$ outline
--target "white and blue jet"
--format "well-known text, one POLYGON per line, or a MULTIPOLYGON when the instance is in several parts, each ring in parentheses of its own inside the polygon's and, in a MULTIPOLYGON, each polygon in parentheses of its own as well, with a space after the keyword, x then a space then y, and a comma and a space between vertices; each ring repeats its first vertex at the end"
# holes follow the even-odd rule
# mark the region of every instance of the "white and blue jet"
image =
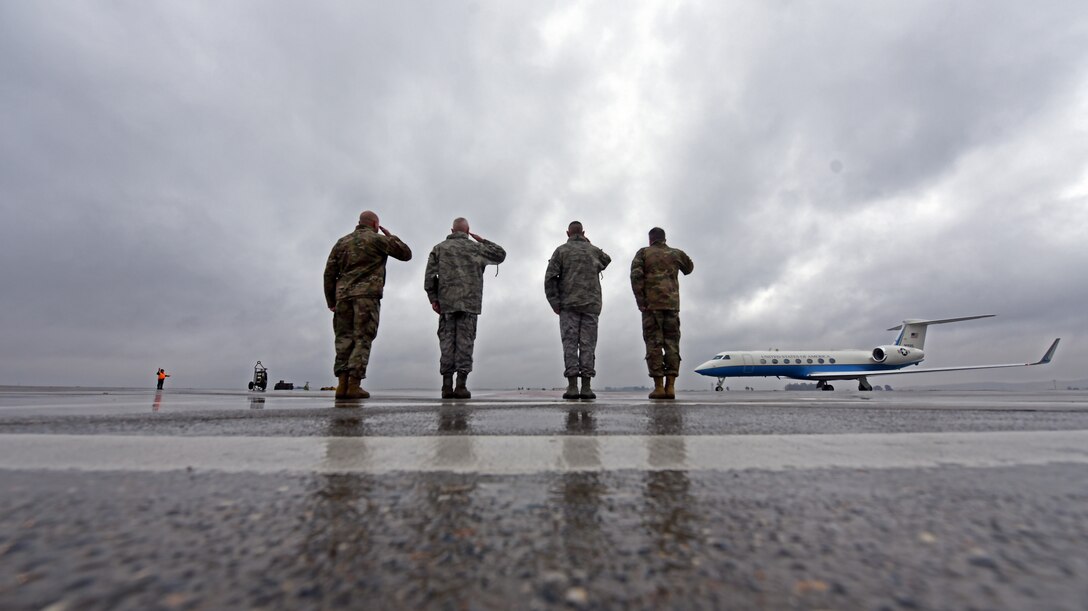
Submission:
POLYGON ((866 391, 873 390, 867 378, 875 376, 1020 367, 1046 364, 1052 360, 1060 339, 1055 339, 1039 362, 935 368, 913 368, 922 362, 925 356, 923 349, 927 327, 931 325, 992 317, 984 315, 932 320, 911 319, 887 330, 899 332, 894 344, 878 346, 870 350, 780 350, 756 351, 727 351, 719 353, 696 368, 695 372, 705 376, 717 378, 715 390, 722 391, 724 379, 731 377, 783 377, 817 382, 817 388, 828 391, 835 390, 829 382, 835 380, 857 380, 859 390, 866 391))

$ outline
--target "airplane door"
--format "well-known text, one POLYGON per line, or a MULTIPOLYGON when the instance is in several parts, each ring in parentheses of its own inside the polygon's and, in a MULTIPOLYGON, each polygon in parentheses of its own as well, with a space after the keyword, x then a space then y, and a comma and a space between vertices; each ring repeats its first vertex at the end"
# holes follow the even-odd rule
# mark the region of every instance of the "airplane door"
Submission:
POLYGON ((743 362, 743 373, 747 374, 749 373, 753 373, 754 369, 754 360, 752 356, 747 354, 742 356, 743 362))

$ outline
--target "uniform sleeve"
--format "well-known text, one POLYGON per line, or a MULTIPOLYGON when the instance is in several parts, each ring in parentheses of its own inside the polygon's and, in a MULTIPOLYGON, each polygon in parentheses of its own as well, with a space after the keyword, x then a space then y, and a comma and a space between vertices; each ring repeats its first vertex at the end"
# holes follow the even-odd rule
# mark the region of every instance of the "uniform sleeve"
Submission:
POLYGON ((328 258, 324 273, 324 291, 327 307, 334 308, 336 304, 336 284, 339 277, 340 270, 339 269, 338 244, 333 247, 328 258))
POLYGON ((601 249, 598 248, 597 251, 598 255, 598 259, 600 263, 600 269, 603 270, 607 268, 611 261, 611 257, 601 249))
POLYGON ((683 250, 677 250, 679 269, 684 275, 688 275, 692 273, 693 269, 693 263, 689 256, 683 250))
POLYGON ((398 237, 394 235, 389 235, 385 241, 387 254, 396 259, 402 261, 409 261, 412 257, 411 249, 398 237))
POLYGON ((642 310, 646 307, 645 292, 644 257, 644 252, 641 248, 632 260, 630 276, 632 289, 639 309, 642 310))
POLYGON ((424 288, 427 294, 430 303, 438 302, 438 257, 435 250, 432 250, 428 257, 425 272, 424 288))
POLYGON ((486 240, 479 242, 481 248, 480 253, 487 262, 486 264, 500 264, 506 259, 506 251, 496 243, 486 240))
POLYGON ((549 304, 553 310, 559 310, 561 304, 559 292, 560 292, 560 273, 559 250, 557 249, 553 254, 547 266, 544 283, 544 288, 546 297, 549 304))

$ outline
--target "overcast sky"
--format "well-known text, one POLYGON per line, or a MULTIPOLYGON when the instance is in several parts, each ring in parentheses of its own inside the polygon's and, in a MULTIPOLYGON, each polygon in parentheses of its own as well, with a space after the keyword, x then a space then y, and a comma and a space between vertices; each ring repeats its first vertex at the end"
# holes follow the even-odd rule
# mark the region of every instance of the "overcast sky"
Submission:
POLYGON ((1040 380, 1088 378, 1088 10, 1083 1, 721 2, 163 2, 0 2, 0 384, 149 386, 158 367, 169 370, 173 387, 244 388, 259 358, 275 380, 332 384, 332 328, 321 290, 328 250, 370 208, 414 250, 412 262, 390 261, 380 329, 373 349, 367 388, 438 388, 437 322, 422 287, 426 255, 458 215, 509 251, 505 264, 487 274, 471 387, 557 386, 563 382, 558 323, 543 295, 543 271, 569 220, 583 220, 589 238, 614 258, 605 272, 597 387, 647 384, 639 320, 628 278, 630 260, 655 224, 695 261, 695 274, 682 279, 682 387, 710 387, 692 368, 721 349, 866 348, 892 342, 890 327, 905 318, 935 318, 994 313, 999 317, 931 329, 927 367, 1035 360, 1055 336, 1064 338, 1054 365, 1038 369, 887 379, 898 386, 984 379, 1040 380))

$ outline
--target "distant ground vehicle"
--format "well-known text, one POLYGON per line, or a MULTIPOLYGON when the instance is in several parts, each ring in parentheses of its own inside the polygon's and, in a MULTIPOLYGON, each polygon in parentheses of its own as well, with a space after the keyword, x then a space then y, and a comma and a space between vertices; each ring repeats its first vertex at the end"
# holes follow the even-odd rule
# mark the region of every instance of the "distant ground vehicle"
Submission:
POLYGON ((261 361, 258 360, 254 368, 253 378, 249 383, 248 388, 252 391, 266 391, 268 379, 267 369, 262 365, 261 361))

